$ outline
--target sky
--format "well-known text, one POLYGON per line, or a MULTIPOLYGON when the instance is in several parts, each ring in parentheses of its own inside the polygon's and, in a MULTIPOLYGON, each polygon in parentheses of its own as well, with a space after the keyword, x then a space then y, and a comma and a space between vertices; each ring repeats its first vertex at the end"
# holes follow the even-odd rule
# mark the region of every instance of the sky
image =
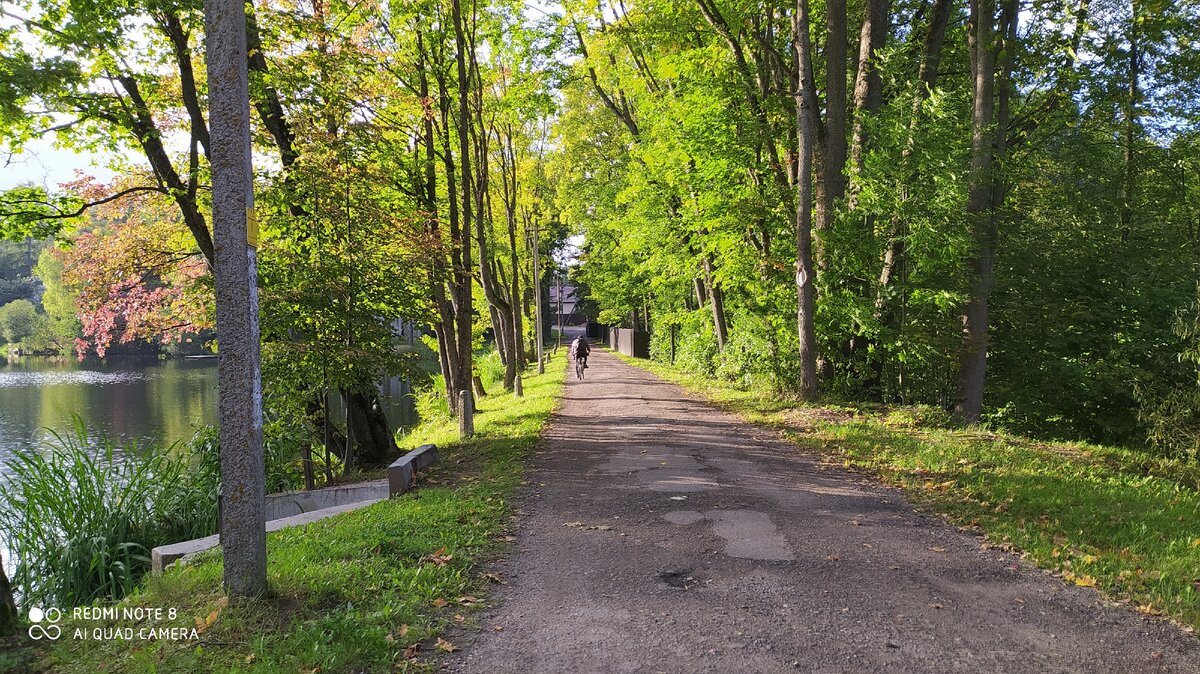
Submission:
POLYGON ((37 186, 43 186, 53 191, 61 184, 75 179, 76 171, 81 171, 105 183, 115 175, 107 166, 107 158, 89 153, 79 154, 67 149, 55 148, 51 139, 41 139, 29 143, 26 150, 20 154, 10 156, 6 151, 0 150, 0 190, 6 190, 21 185, 32 183, 37 186))

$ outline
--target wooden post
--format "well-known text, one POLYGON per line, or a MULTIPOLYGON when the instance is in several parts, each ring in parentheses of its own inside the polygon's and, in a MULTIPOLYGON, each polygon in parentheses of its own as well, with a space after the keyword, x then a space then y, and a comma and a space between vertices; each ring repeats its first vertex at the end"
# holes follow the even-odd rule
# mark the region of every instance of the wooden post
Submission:
POLYGON ((474 434, 474 409, 472 392, 468 389, 459 392, 460 400, 460 413, 459 420, 460 438, 463 440, 468 440, 472 438, 474 434))

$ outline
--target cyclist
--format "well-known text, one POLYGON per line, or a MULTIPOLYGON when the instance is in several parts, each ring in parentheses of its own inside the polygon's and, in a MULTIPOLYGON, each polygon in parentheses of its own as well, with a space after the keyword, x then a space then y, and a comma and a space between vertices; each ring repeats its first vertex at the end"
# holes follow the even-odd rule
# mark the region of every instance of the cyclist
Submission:
POLYGON ((590 352, 590 346, 584 335, 580 335, 572 343, 570 347, 569 356, 572 360, 576 361, 577 365, 581 365, 583 369, 587 369, 587 358, 590 352))

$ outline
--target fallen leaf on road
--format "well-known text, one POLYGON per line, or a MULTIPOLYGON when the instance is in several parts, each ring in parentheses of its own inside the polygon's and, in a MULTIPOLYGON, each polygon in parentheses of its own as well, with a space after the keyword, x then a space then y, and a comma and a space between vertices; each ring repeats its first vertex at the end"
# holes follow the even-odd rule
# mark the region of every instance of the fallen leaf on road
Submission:
POLYGON ((463 624, 466 620, 465 616, 461 614, 455 614, 454 619, 455 623, 459 624, 463 624))
POLYGON ((1016 597, 1014 600, 1016 603, 1024 605, 1025 604, 1025 600, 1024 599, 1020 597, 1016 597))
POLYGON ((826 559, 830 561, 840 561, 840 558, 836 555, 828 555, 826 559))
POLYGON ((899 644, 896 643, 892 641, 888 641, 885 645, 889 648, 900 648, 899 644))
POLYGON ((946 551, 945 547, 935 546, 933 547, 929 547, 928 549, 935 552, 942 553, 946 551))
POLYGON ((469 605, 481 602, 482 600, 477 597, 469 595, 464 595, 457 599, 458 603, 464 605, 469 605))
POLYGON ((503 631, 503 629, 504 629, 502 625, 493 625, 493 630, 496 631, 503 631))
POLYGON ((943 609, 944 605, 940 603, 931 603, 930 602, 929 607, 935 609, 943 609))
POLYGON ((487 580, 494 583, 499 584, 505 584, 505 582, 498 574, 494 573, 485 573, 481 575, 487 580))
POLYGON ((407 659, 414 659, 419 648, 419 644, 412 644, 403 651, 403 657, 407 659))
POLYGON ((1137 608, 1138 611, 1149 615, 1160 615, 1162 612, 1149 603, 1144 605, 1138 605, 1137 608))
POLYGON ((563 526, 567 527, 576 528, 583 527, 585 523, 578 521, 568 522, 563 523, 563 526))
POLYGON ((458 647, 442 638, 437 639, 436 647, 438 650, 449 653, 458 650, 458 647))
POLYGON ((852 526, 860 526, 861 522, 857 519, 853 519, 848 522, 852 526))
POLYGON ((441 608, 445 607, 448 603, 446 599, 440 597, 435 599, 432 603, 435 608, 441 608))

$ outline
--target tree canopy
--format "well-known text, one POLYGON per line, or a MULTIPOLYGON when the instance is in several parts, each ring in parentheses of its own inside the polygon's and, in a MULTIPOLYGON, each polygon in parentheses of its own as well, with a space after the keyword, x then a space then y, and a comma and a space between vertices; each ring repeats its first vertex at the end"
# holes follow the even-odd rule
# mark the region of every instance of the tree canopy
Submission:
MULTIPOLYGON (((419 324, 433 334, 447 405, 456 413, 457 392, 473 388, 474 354, 484 333, 500 352, 509 389, 532 356, 534 301, 533 246, 546 255, 582 234, 575 279, 588 290, 596 321, 649 331, 654 357, 789 396, 945 406, 961 417, 1044 435, 1135 443, 1196 428, 1184 409, 1195 394, 1194 335, 1187 328, 1200 270, 1200 93, 1200 7, 1188 2, 957 0, 667 0, 575 2, 535 7, 503 0, 428 0, 399 4, 307 0, 250 7, 247 48, 260 210, 264 357, 276 412, 346 458, 377 460, 392 446, 371 383, 382 374, 412 373, 419 350, 395 349, 396 324, 419 324), (341 396, 353 412, 339 432, 329 431, 329 395, 341 396)), ((4 4, 0 35, 0 125, 8 151, 45 136, 81 151, 110 150, 129 159, 115 185, 72 184, 55 191, 26 185, 0 194, 0 230, 12 240, 53 235, 75 247, 56 253, 81 314, 83 340, 97 352, 122 335, 176 339, 209 326, 208 132, 200 3, 155 0, 115 4, 27 0, 4 4)))

